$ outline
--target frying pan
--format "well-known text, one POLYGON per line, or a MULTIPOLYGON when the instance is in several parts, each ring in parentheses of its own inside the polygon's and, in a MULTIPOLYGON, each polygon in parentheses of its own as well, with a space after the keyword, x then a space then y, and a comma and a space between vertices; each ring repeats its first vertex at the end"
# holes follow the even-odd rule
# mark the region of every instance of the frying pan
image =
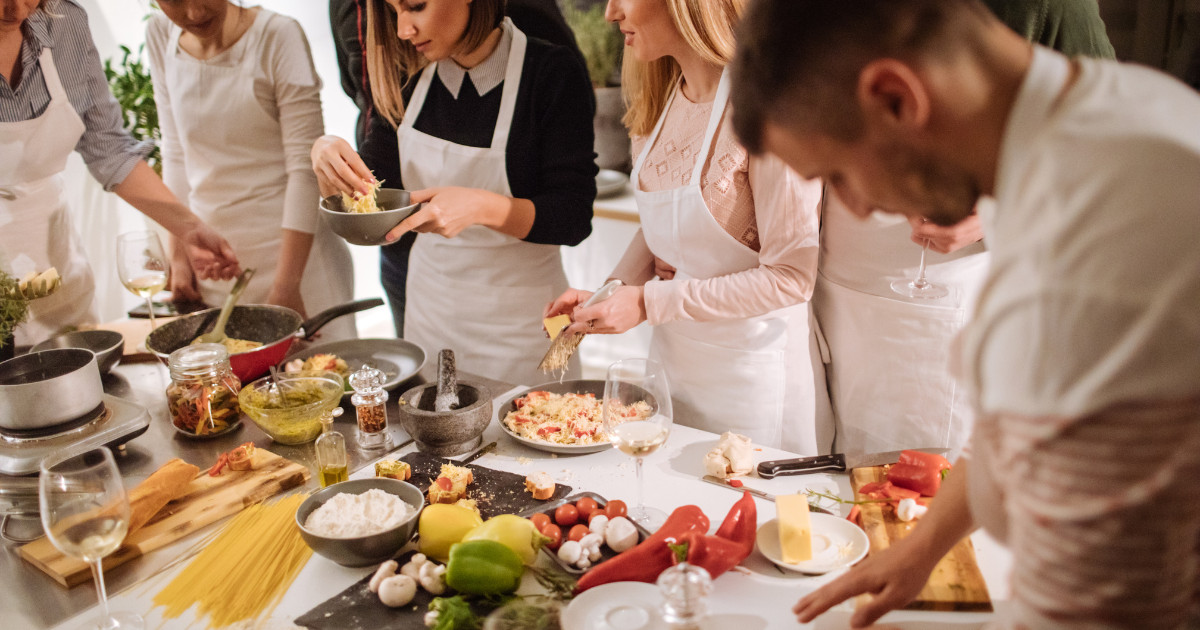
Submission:
MULTIPOLYGON (((304 321, 293 309, 270 305, 235 306, 226 325, 226 334, 232 338, 261 342, 262 346, 249 351, 232 354, 230 358, 233 372, 243 383, 255 379, 267 372, 271 366, 280 362, 296 339, 310 339, 324 325, 341 316, 380 306, 385 302, 379 298, 371 298, 331 307, 304 321)), ((190 343, 198 336, 211 330, 215 325, 220 309, 212 308, 178 318, 155 329, 146 338, 146 348, 164 360, 174 351, 190 343)))

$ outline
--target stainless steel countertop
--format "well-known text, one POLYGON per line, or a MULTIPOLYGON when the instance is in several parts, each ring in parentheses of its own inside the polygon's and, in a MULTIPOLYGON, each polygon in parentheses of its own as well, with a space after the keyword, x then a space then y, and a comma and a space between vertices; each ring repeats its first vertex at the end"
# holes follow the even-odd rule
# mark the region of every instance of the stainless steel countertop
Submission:
MULTIPOLYGON (((315 459, 312 444, 289 446, 275 443, 246 417, 239 430, 227 435, 207 440, 188 439, 173 429, 167 416, 165 390, 169 381, 166 368, 158 363, 121 364, 104 378, 105 393, 136 402, 146 408, 150 416, 150 425, 146 433, 128 442, 116 458, 127 488, 133 487, 170 459, 178 457, 203 468, 215 462, 219 454, 248 441, 314 469, 315 459)), ((90 581, 68 590, 19 557, 16 544, 2 540, 3 550, 0 556, 0 614, 6 628, 50 628, 95 605, 98 596, 90 581)), ((192 546, 198 536, 193 536, 106 572, 106 587, 111 596, 160 571, 192 546)), ((350 471, 356 470, 387 453, 382 451, 364 452, 356 449, 357 426, 352 405, 348 401, 343 404, 345 411, 334 427, 346 436, 350 471)), ((435 362, 429 361, 422 372, 390 394, 388 403, 389 429, 396 447, 409 439, 397 421, 396 399, 409 388, 435 378, 435 362)), ((512 386, 464 373, 460 378, 488 387, 492 398, 506 391, 512 386)), ((304 489, 317 488, 315 474, 304 489)))

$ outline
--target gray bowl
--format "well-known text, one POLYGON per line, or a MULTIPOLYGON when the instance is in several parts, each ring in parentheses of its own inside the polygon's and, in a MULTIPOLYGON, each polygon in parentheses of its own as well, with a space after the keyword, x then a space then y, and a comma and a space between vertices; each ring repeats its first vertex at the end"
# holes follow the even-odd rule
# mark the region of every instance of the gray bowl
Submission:
POLYGON ((333 484, 309 496, 297 509, 295 519, 303 539, 313 551, 343 566, 359 567, 377 564, 394 557, 411 539, 416 532, 420 512, 425 504, 425 497, 418 488, 406 482, 388 478, 364 478, 333 484), (314 533, 304 527, 304 523, 312 512, 339 493, 361 494, 371 489, 379 489, 396 496, 415 509, 407 520, 389 530, 357 538, 328 538, 314 533))
POLYGON ((480 385, 458 381, 457 388, 460 407, 448 412, 434 412, 434 402, 437 392, 437 383, 429 383, 417 386, 405 392, 398 408, 398 415, 401 426, 414 440, 421 451, 444 457, 454 456, 470 452, 482 444, 482 434, 492 419, 492 400, 487 389, 480 385))
POLYGON ((379 190, 376 196, 376 203, 380 211, 372 213, 349 213, 344 210, 340 194, 325 197, 320 203, 321 213, 331 230, 351 244, 363 246, 377 246, 389 244, 385 237, 388 232, 409 216, 416 212, 423 204, 414 204, 410 202, 410 193, 404 190, 383 188, 379 190))
POLYGON ((120 360, 123 353, 124 341, 123 336, 118 332, 106 330, 81 330, 66 333, 39 343, 32 348, 31 352, 39 352, 45 350, 64 348, 80 348, 89 350, 95 353, 98 366, 101 374, 107 374, 120 360))

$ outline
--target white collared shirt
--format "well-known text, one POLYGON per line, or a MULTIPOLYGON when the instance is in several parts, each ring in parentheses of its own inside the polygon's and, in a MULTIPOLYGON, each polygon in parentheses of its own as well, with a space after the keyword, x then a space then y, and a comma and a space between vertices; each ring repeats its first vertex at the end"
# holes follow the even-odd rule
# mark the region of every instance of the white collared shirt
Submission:
POLYGON ((469 76, 479 95, 483 96, 501 84, 504 80, 512 39, 511 32, 507 29, 501 29, 501 37, 495 49, 484 61, 469 69, 464 68, 450 58, 438 63, 437 77, 451 94, 457 99, 465 76, 469 76))

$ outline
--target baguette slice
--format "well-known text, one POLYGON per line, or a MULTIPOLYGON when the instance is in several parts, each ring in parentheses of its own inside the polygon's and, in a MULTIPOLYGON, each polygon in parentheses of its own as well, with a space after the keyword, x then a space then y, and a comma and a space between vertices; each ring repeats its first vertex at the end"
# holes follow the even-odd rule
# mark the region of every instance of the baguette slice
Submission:
POLYGON ((198 467, 177 458, 169 461, 131 491, 129 495, 131 507, 131 517, 128 532, 131 534, 139 529, 152 519, 167 503, 183 494, 191 482, 200 472, 198 467))

